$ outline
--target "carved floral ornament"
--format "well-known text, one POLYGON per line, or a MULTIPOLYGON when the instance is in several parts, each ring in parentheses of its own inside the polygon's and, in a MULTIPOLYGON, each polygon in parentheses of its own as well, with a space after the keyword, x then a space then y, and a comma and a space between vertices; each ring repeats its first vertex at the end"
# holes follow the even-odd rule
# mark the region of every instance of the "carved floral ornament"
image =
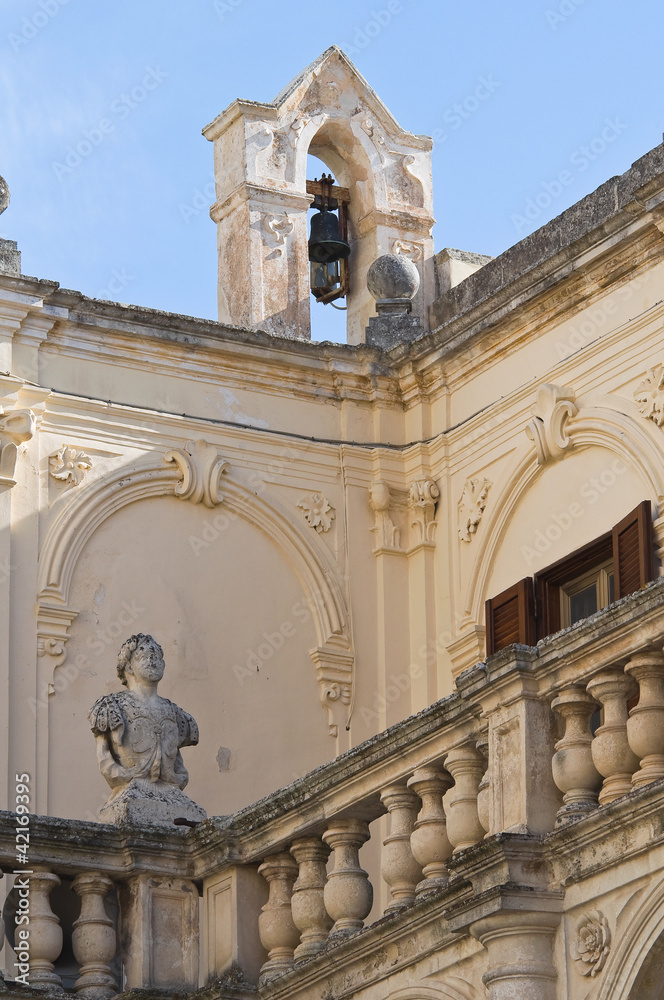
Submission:
POLYGON ((458 533, 461 540, 469 543, 473 535, 477 530, 487 504, 489 490, 493 484, 490 480, 482 477, 466 478, 461 498, 458 502, 458 533))
POLYGON ((316 492, 304 497, 297 504, 298 509, 302 510, 306 521, 312 527, 319 533, 328 531, 331 527, 332 521, 335 517, 335 510, 323 493, 316 492))
POLYGON ((591 910, 579 918, 576 927, 576 939, 572 946, 572 956, 576 963, 578 971, 584 976, 596 977, 604 967, 610 950, 611 936, 608 921, 599 910, 591 910))
POLYGON ((640 411, 643 416, 650 419, 660 428, 664 423, 664 364, 659 364, 647 372, 642 381, 637 387, 634 393, 634 398, 638 405, 640 411))
POLYGON ((61 481, 70 481, 75 485, 80 485, 87 471, 91 470, 92 464, 91 459, 84 453, 64 444, 49 460, 49 472, 52 477, 61 481))
POLYGON ((537 391, 537 400, 532 412, 533 416, 526 428, 526 434, 535 443, 538 465, 544 465, 551 461, 559 459, 572 445, 567 430, 567 422, 578 413, 575 391, 569 386, 562 387, 550 384, 542 384, 537 391))

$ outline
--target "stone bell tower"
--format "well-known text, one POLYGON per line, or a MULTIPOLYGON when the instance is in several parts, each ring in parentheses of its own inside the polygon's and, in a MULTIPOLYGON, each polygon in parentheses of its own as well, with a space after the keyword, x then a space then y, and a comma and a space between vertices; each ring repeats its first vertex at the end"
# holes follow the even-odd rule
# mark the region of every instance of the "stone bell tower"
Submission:
POLYGON ((375 310, 365 282, 371 262, 387 252, 407 255, 420 271, 420 288, 412 306, 427 329, 427 305, 433 300, 433 269, 431 153, 432 139, 404 131, 338 46, 332 46, 299 75, 270 104, 236 100, 202 132, 214 145, 216 200, 210 211, 218 232, 218 297, 220 321, 299 339, 310 339, 310 302, 307 212, 314 198, 307 191, 307 153, 317 156, 334 175, 336 185, 348 190, 349 274, 349 293, 347 297, 347 336, 349 344, 363 343, 369 318, 375 310))

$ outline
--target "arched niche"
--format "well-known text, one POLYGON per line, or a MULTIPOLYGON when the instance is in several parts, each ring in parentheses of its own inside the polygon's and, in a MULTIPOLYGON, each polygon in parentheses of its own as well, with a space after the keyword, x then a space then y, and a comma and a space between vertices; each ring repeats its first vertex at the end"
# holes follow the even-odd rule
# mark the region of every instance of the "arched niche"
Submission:
POLYGON ((655 535, 660 561, 664 550, 664 523, 660 517, 664 488, 664 452, 661 429, 642 417, 632 402, 614 395, 578 399, 569 389, 570 407, 563 401, 556 417, 556 407, 540 421, 538 432, 518 437, 511 464, 494 484, 463 586, 463 606, 455 640, 448 647, 456 674, 484 657, 484 606, 487 599, 603 534, 642 500, 650 499, 656 517, 655 535), (540 432, 553 446, 553 452, 542 453, 537 443, 540 432), (569 505, 576 502, 582 506, 581 516, 573 516, 569 505), (599 487, 590 481, 599 477, 599 487), (561 520, 553 515, 569 514, 561 520), (594 490, 599 495, 591 503, 594 490))
MULTIPOLYGON (((306 713, 327 748, 325 760, 347 748, 349 739, 345 724, 352 693, 353 659, 345 600, 331 556, 323 543, 273 497, 242 484, 211 443, 191 440, 184 447, 117 469, 64 499, 51 524, 40 553, 38 609, 37 730, 37 771, 42 778, 49 772, 51 705, 90 668, 88 661, 72 658, 69 644, 71 627, 85 610, 88 629, 74 628, 72 634, 89 640, 95 624, 92 594, 104 595, 104 573, 126 585, 132 582, 132 566, 150 567, 168 559, 162 575, 168 588, 163 600, 177 591, 193 604, 186 614, 182 602, 173 606, 164 621, 184 615, 192 643, 203 628, 219 630, 222 625, 215 600, 220 586, 214 574, 224 573, 224 582, 240 571, 261 590, 261 566, 274 604, 292 599, 288 608, 279 606, 277 628, 290 623, 298 634, 295 676, 306 669, 303 685, 317 691, 319 704, 306 713), (101 576, 80 588, 79 562, 92 559, 101 576), (242 535, 245 542, 226 559, 220 558, 223 547, 242 535), (199 573, 210 549, 215 554, 208 573, 199 573), (181 546, 180 561, 189 567, 183 575, 172 552, 181 546), (124 564, 111 566, 112 552, 123 554, 124 564), (116 540, 105 550, 102 543, 109 531, 116 540), (149 542, 155 549, 141 558, 141 546, 149 542), (124 534, 116 527, 123 518, 124 534)), ((113 597, 118 622, 130 633, 146 629, 131 612, 133 598, 142 607, 141 593, 121 598, 119 592, 113 597), (125 599, 130 609, 121 609, 125 599)), ((246 650, 263 644, 263 631, 272 636, 273 618, 264 610, 259 617, 267 623, 264 629, 246 625, 252 637, 246 650)), ((233 671, 233 684, 247 682, 248 672, 233 671)), ((248 582, 244 602, 255 604, 252 587, 248 582)), ((229 625, 236 630, 241 616, 234 615, 229 625)), ((151 592, 147 580, 142 581, 142 593, 151 592)), ((293 775, 280 775, 280 784, 286 784, 293 775)), ((292 732, 297 732, 297 715, 292 721, 292 732)), ((298 704, 297 691, 292 691, 293 705, 298 704)), ((236 664, 246 667, 247 655, 236 664)), ((208 648, 206 662, 213 656, 208 648)), ((216 641, 223 644, 221 631, 216 641)))

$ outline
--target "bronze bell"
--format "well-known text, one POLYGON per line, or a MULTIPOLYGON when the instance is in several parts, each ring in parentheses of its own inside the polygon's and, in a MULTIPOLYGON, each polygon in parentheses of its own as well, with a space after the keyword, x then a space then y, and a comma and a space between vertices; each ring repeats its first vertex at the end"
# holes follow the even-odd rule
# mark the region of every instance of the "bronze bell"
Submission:
POLYGON ((337 215, 333 212, 324 209, 311 217, 311 232, 308 244, 310 261, 318 263, 325 264, 347 258, 350 253, 350 245, 342 239, 337 215))

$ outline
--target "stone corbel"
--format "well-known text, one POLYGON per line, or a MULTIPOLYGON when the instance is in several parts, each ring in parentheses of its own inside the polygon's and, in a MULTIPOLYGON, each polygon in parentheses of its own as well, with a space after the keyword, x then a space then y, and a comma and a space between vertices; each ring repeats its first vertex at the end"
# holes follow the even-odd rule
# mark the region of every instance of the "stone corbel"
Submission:
POLYGON ((436 504, 440 497, 440 491, 436 483, 429 479, 414 481, 410 486, 409 495, 410 522, 414 532, 413 544, 410 549, 422 546, 433 547, 435 543, 435 533, 437 526, 435 519, 436 504))
POLYGON ((43 661, 48 665, 46 680, 49 695, 54 693, 54 671, 64 663, 66 656, 66 644, 69 638, 69 628, 79 613, 68 608, 42 603, 38 609, 37 634, 37 656, 47 658, 43 661))
POLYGON ((374 515, 375 524, 372 530, 376 537, 376 546, 373 554, 378 555, 386 552, 403 554, 404 550, 401 544, 401 534, 392 517, 393 508, 396 504, 401 502, 397 491, 390 487, 388 483, 382 480, 378 480, 369 486, 369 502, 374 515))
POLYGON ((10 488, 16 485, 15 473, 19 445, 31 439, 35 430, 36 422, 34 413, 28 409, 14 409, 6 412, 0 407, 0 486, 6 486, 10 488))
POLYGON ((316 667, 321 703, 328 713, 329 735, 340 741, 347 727, 352 694, 354 655, 341 637, 331 637, 323 646, 311 650, 310 655, 316 667))
POLYGON ((224 499, 220 489, 221 475, 228 471, 228 463, 222 459, 215 447, 202 439, 187 442, 183 449, 173 449, 166 453, 164 460, 168 463, 176 463, 181 473, 182 479, 175 487, 175 495, 183 500, 188 500, 196 504, 201 503, 212 509, 224 499))
POLYGON ((578 413, 575 391, 569 386, 562 387, 550 384, 544 384, 538 388, 536 404, 533 408, 533 417, 526 426, 526 434, 534 442, 537 453, 537 462, 541 466, 560 458, 572 445, 567 429, 567 422, 578 413))

